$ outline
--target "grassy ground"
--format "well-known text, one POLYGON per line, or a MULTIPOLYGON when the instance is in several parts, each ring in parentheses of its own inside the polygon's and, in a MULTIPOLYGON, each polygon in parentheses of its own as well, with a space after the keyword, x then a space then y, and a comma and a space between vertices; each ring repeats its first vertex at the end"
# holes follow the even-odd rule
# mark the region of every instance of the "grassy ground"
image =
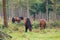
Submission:
POLYGON ((42 32, 38 31, 35 31, 35 30, 32 32, 26 32, 28 33, 17 31, 9 34, 13 37, 12 40, 60 40, 60 31, 55 31, 55 29, 48 29, 50 30, 40 31, 42 32))
MULTIPOLYGON (((29 32, 25 32, 24 28, 24 24, 22 27, 22 24, 16 24, 18 23, 12 24, 10 21, 9 26, 8 28, 3 28, 5 29, 0 28, 1 31, 2 31, 12 36, 12 39, 8 39, 7 36, 5 40, 60 40, 60 28, 47 28, 43 30, 38 29, 40 28, 36 29, 34 27, 32 32, 27 31, 29 32)), ((0 22, 0 27, 1 27, 2 24, 0 22)))

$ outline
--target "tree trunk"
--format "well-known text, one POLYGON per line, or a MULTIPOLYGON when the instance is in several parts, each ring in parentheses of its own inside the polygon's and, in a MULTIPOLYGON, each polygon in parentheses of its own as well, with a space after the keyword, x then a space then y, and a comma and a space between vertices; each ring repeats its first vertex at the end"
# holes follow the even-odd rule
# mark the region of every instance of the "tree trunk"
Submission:
POLYGON ((19 16, 23 16, 22 9, 22 4, 21 0, 19 0, 19 16))
POLYGON ((49 14, 49 10, 48 13, 48 21, 50 20, 49 17, 50 17, 49 14))
POLYGON ((56 20, 56 0, 54 0, 54 4, 53 8, 54 6, 53 13, 53 21, 56 20))
POLYGON ((35 16, 36 18, 35 12, 33 16, 34 19, 33 19, 35 22, 35 16))
POLYGON ((29 0, 27 0, 27 16, 29 19, 29 0))
POLYGON ((7 9, 6 15, 7 13, 7 19, 9 19, 9 9, 8 4, 8 0, 6 0, 6 6, 7 4, 6 11, 7 9))
POLYGON ((41 11, 41 20, 42 18, 43 14, 42 16, 43 13, 41 11))
POLYGON ((15 8, 14 4, 14 0, 12 0, 11 3, 11 17, 14 17, 15 16, 14 9, 15 8))
POLYGON ((48 22, 48 0, 46 0, 46 16, 48 22))
POLYGON ((7 27, 8 27, 7 17, 6 10, 6 0, 3 0, 3 9, 4 21, 4 26, 7 27))

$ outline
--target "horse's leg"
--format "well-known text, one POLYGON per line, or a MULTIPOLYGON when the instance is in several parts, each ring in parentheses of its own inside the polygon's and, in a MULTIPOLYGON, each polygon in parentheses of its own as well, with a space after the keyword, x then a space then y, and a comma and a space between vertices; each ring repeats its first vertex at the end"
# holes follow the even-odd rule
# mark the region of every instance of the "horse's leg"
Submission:
POLYGON ((14 23, 15 23, 15 20, 11 21, 14 23))
POLYGON ((44 25, 40 25, 40 30, 44 29, 44 25))
POLYGON ((25 32, 27 32, 28 31, 28 27, 26 25, 25 27, 25 32))
POLYGON ((44 28, 45 30, 46 25, 45 23, 44 28))
POLYGON ((20 20, 17 20, 18 23, 20 23, 20 20))
POLYGON ((12 17, 12 22, 15 23, 15 19, 13 18, 12 17))
POLYGON ((40 22, 40 30, 42 30, 42 24, 40 22))
POLYGON ((31 32, 32 31, 32 27, 29 27, 29 31, 31 32))

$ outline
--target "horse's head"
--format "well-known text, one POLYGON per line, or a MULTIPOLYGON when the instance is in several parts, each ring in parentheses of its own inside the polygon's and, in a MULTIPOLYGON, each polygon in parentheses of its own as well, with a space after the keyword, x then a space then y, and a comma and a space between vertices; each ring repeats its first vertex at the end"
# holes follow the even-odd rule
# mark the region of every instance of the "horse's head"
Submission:
POLYGON ((25 18, 22 17, 18 17, 22 20, 25 18))

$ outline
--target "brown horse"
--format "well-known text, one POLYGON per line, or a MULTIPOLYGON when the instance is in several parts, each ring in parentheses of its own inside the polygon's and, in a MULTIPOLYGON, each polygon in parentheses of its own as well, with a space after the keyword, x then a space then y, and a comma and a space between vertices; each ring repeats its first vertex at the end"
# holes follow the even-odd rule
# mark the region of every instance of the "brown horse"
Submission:
POLYGON ((25 29, 25 31, 26 33, 29 28, 29 31, 32 31, 32 27, 31 22, 29 18, 25 18, 24 21, 25 29))
POLYGON ((40 29, 45 29, 46 25, 46 20, 44 19, 40 19, 40 29))
POLYGON ((18 22, 19 23, 22 19, 23 21, 23 17, 18 17, 16 16, 12 18, 12 21, 13 23, 18 22))

